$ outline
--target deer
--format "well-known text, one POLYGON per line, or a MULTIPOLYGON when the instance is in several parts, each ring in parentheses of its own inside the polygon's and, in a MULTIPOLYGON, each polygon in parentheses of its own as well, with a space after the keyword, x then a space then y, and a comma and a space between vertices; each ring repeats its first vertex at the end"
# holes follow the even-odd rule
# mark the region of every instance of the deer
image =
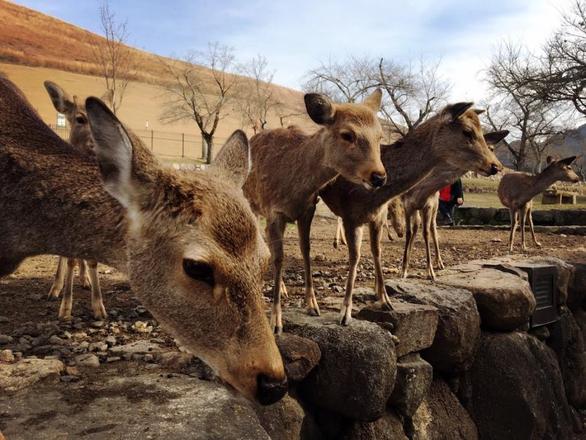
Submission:
MULTIPOLYGON (((71 258, 59 257, 58 264, 53 283, 48 294, 49 299, 58 298, 65 287, 65 292, 59 310, 59 319, 70 320, 73 300, 73 279, 75 266, 79 265, 79 277, 84 288, 91 288, 91 306, 94 318, 98 320, 105 319, 107 315, 103 301, 100 287, 96 261, 71 258)), ((94 158, 93 141, 90 130, 85 106, 79 103, 75 94, 72 99, 58 84, 45 80, 44 85, 56 110, 65 115, 70 127, 69 136, 69 144, 82 153, 94 158)))
MULTIPOLYGON (((283 235, 287 222, 296 222, 298 231, 307 230, 315 211, 319 191, 340 174, 369 192, 385 184, 386 174, 380 156, 380 141, 383 135, 377 113, 380 109, 382 93, 378 88, 361 103, 335 103, 323 94, 309 93, 304 96, 305 107, 310 118, 322 127, 310 135, 294 126, 263 131, 251 138, 252 167, 243 188, 244 192, 252 207, 253 211, 267 220, 267 238, 270 250, 273 269, 273 283, 271 318, 271 326, 276 334, 283 332, 281 298, 283 286, 282 278, 283 252, 283 235)), ((320 315, 320 310, 313 290, 309 285, 306 260, 306 310, 311 315, 320 315)), ((309 252, 309 236, 299 232, 303 239, 299 242, 302 253, 309 252)))
MULTIPOLYGON (((410 259, 413 246, 419 227, 421 224, 426 252, 426 259, 427 275, 430 280, 435 281, 436 277, 434 266, 432 262, 430 237, 433 241, 436 259, 435 265, 439 269, 443 269, 444 265, 441 257, 437 227, 437 214, 439 206, 439 190, 443 187, 452 183, 468 171, 476 171, 464 163, 460 165, 453 163, 446 165, 427 177, 401 196, 405 211, 406 235, 401 271, 401 278, 407 278, 410 259)), ((484 140, 490 151, 494 151, 494 146, 508 135, 509 131, 503 130, 484 134, 484 140)))
MULTIPOLYGON (((375 289, 379 306, 390 311, 393 307, 385 290, 381 259, 380 241, 385 217, 385 207, 387 203, 415 186, 424 179, 443 167, 451 164, 480 172, 487 175, 496 174, 502 166, 492 150, 487 146, 476 111, 472 109, 473 103, 461 102, 447 106, 435 115, 419 125, 405 137, 390 145, 382 145, 381 150, 381 157, 388 176, 386 184, 373 192, 368 192, 358 185, 343 178, 339 177, 320 191, 320 197, 334 214, 342 218, 345 235, 348 243, 349 267, 344 299, 340 311, 340 324, 349 325, 352 319, 352 295, 360 254, 363 226, 368 224, 370 237, 370 244, 375 266, 375 289)), ((308 251, 302 254, 305 260, 306 276, 311 280, 311 267, 308 251)), ((310 231, 303 231, 308 237, 310 231)))
POLYGON ((182 173, 163 167, 137 136, 125 127, 99 98, 86 98, 85 105, 94 144, 95 160, 75 150, 47 126, 13 83, 3 76, 0 80, 0 240, 0 278, 14 272, 26 257, 47 254, 100 261, 125 273, 135 294, 165 330, 189 351, 211 366, 221 380, 247 398, 266 404, 276 402, 286 393, 287 383, 283 363, 264 311, 261 288, 263 274, 269 262, 269 251, 255 217, 241 189, 248 171, 249 144, 243 131, 234 132, 217 155, 214 166, 205 171, 182 173))
POLYGON ((536 238, 532 216, 532 199, 551 185, 558 181, 577 183, 581 180, 579 176, 570 166, 578 156, 571 156, 560 160, 549 158, 548 165, 541 173, 534 175, 522 172, 511 172, 503 176, 499 184, 497 193, 502 204, 509 209, 511 225, 509 240, 509 252, 513 252, 516 229, 521 223, 521 235, 522 251, 526 251, 525 236, 525 226, 528 222, 533 241, 537 247, 542 247, 536 238))

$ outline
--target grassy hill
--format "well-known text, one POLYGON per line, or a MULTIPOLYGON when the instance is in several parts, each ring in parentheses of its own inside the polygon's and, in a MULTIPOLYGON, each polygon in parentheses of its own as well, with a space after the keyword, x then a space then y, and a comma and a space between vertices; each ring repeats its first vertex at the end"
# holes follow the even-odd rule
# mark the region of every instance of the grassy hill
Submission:
MULTIPOLYGON (((97 75, 99 71, 94 59, 92 44, 103 41, 102 37, 68 23, 5 0, 0 0, 0 70, 19 86, 47 123, 55 125, 56 115, 43 86, 43 81, 49 79, 59 84, 71 94, 83 98, 90 95, 102 96, 104 92, 103 80, 97 75)), ((150 146, 152 138, 154 151, 161 156, 177 157, 184 150, 187 156, 193 158, 199 157, 201 152, 201 140, 195 122, 183 121, 163 125, 159 120, 165 100, 160 86, 169 80, 162 63, 170 60, 148 52, 131 48, 140 68, 132 75, 119 116, 126 124, 139 133, 150 146)), ((303 93, 274 84, 274 96, 291 113, 303 113, 303 93)), ((232 131, 242 126, 240 115, 232 108, 227 108, 227 115, 218 128, 216 145, 226 138, 232 131)), ((311 129, 312 125, 308 118, 302 116, 288 119, 287 124, 295 123, 311 129)), ((269 116, 269 127, 276 127, 280 125, 277 114, 269 116)), ((201 75, 211 79, 210 70, 200 66, 201 75)))

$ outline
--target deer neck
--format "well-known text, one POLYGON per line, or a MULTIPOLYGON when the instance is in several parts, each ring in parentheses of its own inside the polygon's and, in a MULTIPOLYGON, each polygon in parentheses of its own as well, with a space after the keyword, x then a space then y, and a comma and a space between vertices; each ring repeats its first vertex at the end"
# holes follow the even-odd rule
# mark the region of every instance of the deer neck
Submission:
POLYGON ((322 128, 312 135, 304 142, 303 149, 304 153, 300 157, 302 164, 302 170, 306 171, 304 178, 304 185, 309 192, 316 192, 340 174, 337 171, 329 166, 326 162, 326 153, 324 147, 327 135, 326 130, 322 128), (309 174, 306 170, 310 170, 309 174))
POLYGON ((531 184, 528 188, 531 196, 530 199, 546 190, 550 186, 560 179, 552 173, 546 168, 544 171, 538 174, 531 177, 531 184))

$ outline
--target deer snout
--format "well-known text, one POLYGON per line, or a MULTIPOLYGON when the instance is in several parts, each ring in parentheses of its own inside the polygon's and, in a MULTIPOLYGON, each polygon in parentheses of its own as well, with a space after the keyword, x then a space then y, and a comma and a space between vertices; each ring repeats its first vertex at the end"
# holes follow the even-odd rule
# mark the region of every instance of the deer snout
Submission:
POLYGON ((489 175, 494 175, 498 173, 501 169, 502 168, 498 165, 494 163, 490 165, 490 168, 488 172, 489 175))
POLYGON ((273 404, 283 398, 288 389, 287 378, 282 379, 272 378, 262 373, 257 376, 257 399, 260 404, 265 405, 273 404))
POLYGON ((378 188, 384 185, 386 181, 386 174, 383 174, 376 172, 371 173, 370 182, 371 183, 373 187, 378 188))

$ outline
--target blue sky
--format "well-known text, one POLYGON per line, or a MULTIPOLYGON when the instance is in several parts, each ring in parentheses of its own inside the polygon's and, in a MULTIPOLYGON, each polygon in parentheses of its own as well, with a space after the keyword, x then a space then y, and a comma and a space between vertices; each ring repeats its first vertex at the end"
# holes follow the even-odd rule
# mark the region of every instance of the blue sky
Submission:
MULTIPOLYGON (((568 8, 570 0, 430 0, 399 1, 395 0, 330 1, 308 0, 285 1, 273 0, 215 0, 169 0, 165 2, 148 0, 111 0, 110 5, 119 18, 128 20, 130 43, 134 46, 163 55, 181 56, 190 50, 204 49, 209 41, 218 41, 233 47, 241 61, 263 54, 276 72, 274 82, 299 89, 305 72, 328 59, 343 59, 349 55, 392 58, 404 62, 421 58, 441 61, 441 73, 453 83, 452 100, 470 99, 480 101, 486 93, 481 74, 489 62, 492 51, 502 41, 521 41, 530 48, 539 48, 558 24, 560 12, 568 8)), ((98 33, 98 0, 16 0, 16 2, 98 33)))

